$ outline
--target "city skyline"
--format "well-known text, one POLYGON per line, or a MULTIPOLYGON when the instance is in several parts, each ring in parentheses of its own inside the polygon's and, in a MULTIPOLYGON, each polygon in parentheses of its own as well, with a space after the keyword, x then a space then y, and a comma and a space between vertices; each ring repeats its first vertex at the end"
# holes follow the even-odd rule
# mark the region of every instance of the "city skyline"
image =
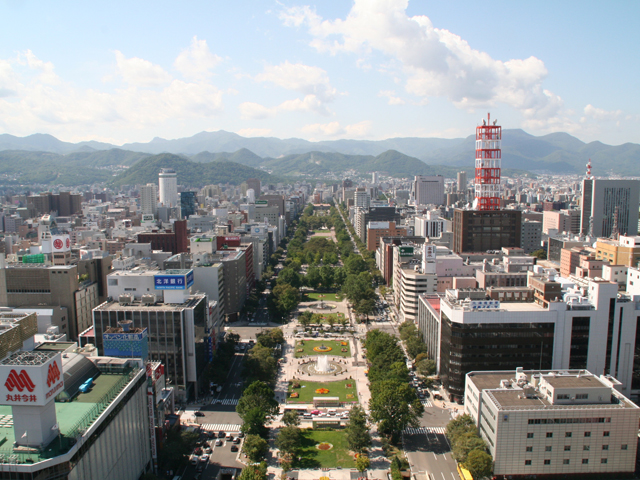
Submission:
POLYGON ((228 130, 244 136, 298 137, 316 141, 346 138, 374 140, 395 137, 466 137, 490 110, 504 128, 521 128, 535 136, 562 130, 584 141, 599 140, 607 144, 640 143, 640 110, 631 80, 639 73, 637 64, 617 60, 632 57, 638 34, 631 23, 640 9, 636 4, 604 5, 596 3, 524 4, 494 3, 492 10, 477 8, 477 4, 433 5, 403 0, 362 2, 243 2, 229 6, 196 2, 187 9, 177 5, 133 6, 118 2, 107 6, 64 3, 63 7, 15 2, 0 6, 8 19, 0 50, 0 132, 20 136, 46 132, 66 141, 98 140, 116 144, 188 137, 202 131, 228 130))

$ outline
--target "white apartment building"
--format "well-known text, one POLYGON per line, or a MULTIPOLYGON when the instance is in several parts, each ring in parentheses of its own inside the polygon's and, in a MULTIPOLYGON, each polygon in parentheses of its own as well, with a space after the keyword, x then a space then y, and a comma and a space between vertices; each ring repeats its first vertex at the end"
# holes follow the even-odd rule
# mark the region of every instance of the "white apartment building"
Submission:
POLYGON ((494 459, 493 475, 544 475, 609 474, 634 473, 638 438, 639 407, 619 392, 621 385, 615 378, 603 375, 598 377, 585 370, 525 371, 519 368, 514 371, 474 371, 466 374, 465 399, 465 413, 472 416, 494 459))
POLYGON ((415 235, 429 238, 440 237, 442 233, 447 231, 447 223, 444 219, 440 218, 439 214, 435 212, 427 212, 426 216, 418 216, 414 217, 415 235))
POLYGON ((161 204, 166 207, 174 207, 178 206, 177 176, 177 173, 172 169, 162 169, 159 175, 159 199, 161 204))
POLYGON ((416 176, 412 185, 412 198, 415 205, 434 205, 438 206, 444 204, 444 177, 440 176, 429 176, 420 175, 416 176))
POLYGON ((416 322, 418 313, 418 297, 425 293, 437 293, 437 280, 435 256, 435 246, 426 244, 424 245, 402 245, 393 247, 393 271, 394 301, 401 320, 416 322))
POLYGON ((357 208, 362 208, 369 209, 371 202, 371 196, 368 192, 362 191, 355 191, 354 194, 354 206, 357 208))
POLYGON ((157 216, 158 188, 155 184, 150 183, 140 187, 140 196, 141 210, 143 214, 151 214, 155 217, 157 216))

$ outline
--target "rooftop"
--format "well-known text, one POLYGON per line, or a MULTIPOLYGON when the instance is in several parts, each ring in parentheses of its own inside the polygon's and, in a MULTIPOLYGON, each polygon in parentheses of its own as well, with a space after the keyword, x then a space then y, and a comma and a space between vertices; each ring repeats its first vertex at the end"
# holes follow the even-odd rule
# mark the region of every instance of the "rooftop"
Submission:
POLYGON ((195 294, 190 296, 186 302, 173 304, 167 303, 157 303, 152 305, 148 305, 135 301, 130 305, 122 305, 117 301, 109 301, 102 304, 94 309, 98 311, 137 311, 141 309, 148 311, 180 311, 184 309, 193 307, 199 300, 205 296, 204 294, 195 294))
POLYGON ((590 375, 544 375, 545 381, 555 388, 579 388, 608 387, 600 379, 594 376, 590 375))
MULTIPOLYGON (((140 370, 137 366, 132 368, 130 362, 126 362, 99 369, 103 372, 94 379, 94 383, 91 389, 86 393, 80 393, 70 402, 55 402, 55 408, 60 435, 42 449, 28 449, 28 451, 14 451, 13 446, 20 432, 15 432, 11 406, 0 405, 0 463, 35 463, 65 454, 75 446, 80 447, 79 439, 86 434, 94 433, 89 431, 95 422, 132 380, 140 370)), ((56 351, 50 354, 55 355, 56 351)), ((97 362, 98 367, 102 366, 97 362)))
POLYGON ((0 365, 15 365, 19 366, 24 365, 42 365, 46 363, 58 353, 57 351, 26 351, 16 353, 1 361, 0 360, 0 365))

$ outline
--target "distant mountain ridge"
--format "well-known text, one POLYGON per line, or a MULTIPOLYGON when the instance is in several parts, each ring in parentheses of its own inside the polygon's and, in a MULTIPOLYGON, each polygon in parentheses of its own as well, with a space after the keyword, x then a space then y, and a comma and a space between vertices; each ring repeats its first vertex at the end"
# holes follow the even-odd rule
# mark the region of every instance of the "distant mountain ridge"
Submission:
MULTIPOLYGON (((61 141, 50 135, 37 134, 22 138, 6 134, 0 135, 0 150, 20 150, 46 152, 62 154, 96 152, 115 149, 150 155, 169 153, 191 156, 197 162, 217 160, 231 161, 254 167, 261 167, 281 171, 275 160, 295 155, 310 168, 309 174, 318 170, 308 158, 312 154, 320 159, 320 166, 327 160, 321 155, 329 153, 359 157, 366 156, 377 157, 388 151, 394 151, 419 160, 428 165, 446 165, 458 168, 474 167, 475 136, 455 139, 427 138, 394 138, 376 141, 364 140, 343 140, 312 142, 298 138, 280 139, 273 137, 243 137, 237 134, 220 130, 215 132, 202 132, 190 137, 172 140, 156 138, 147 143, 130 143, 119 147, 99 142, 81 142, 76 144, 61 141)), ((615 174, 619 175, 640 176, 640 145, 632 143, 615 146, 606 145, 597 141, 586 143, 566 133, 559 132, 537 137, 518 129, 504 129, 503 134, 502 167, 539 172, 573 174, 583 173, 588 159, 592 160, 595 175, 615 174)), ((292 166, 296 166, 295 161, 289 159, 292 166)))

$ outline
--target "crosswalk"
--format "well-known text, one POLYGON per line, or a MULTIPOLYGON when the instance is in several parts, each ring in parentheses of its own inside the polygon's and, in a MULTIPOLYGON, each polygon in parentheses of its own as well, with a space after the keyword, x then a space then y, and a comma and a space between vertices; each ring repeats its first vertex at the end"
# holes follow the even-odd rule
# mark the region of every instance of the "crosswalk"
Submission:
POLYGON ((237 424, 202 424, 201 427, 203 430, 216 432, 220 431, 224 431, 225 433, 234 432, 240 432, 241 425, 237 424))
POLYGON ((422 399, 424 400, 421 400, 422 405, 426 407, 433 407, 433 405, 430 400, 426 399, 422 399))
POLYGON ((431 434, 435 435, 439 434, 444 435, 446 428, 444 427, 420 427, 418 428, 406 428, 403 433, 410 435, 415 435, 422 434, 427 435, 431 434))
POLYGON ((223 399, 219 400, 214 398, 211 402, 212 406, 213 404, 232 405, 237 405, 239 401, 239 399, 223 399))

